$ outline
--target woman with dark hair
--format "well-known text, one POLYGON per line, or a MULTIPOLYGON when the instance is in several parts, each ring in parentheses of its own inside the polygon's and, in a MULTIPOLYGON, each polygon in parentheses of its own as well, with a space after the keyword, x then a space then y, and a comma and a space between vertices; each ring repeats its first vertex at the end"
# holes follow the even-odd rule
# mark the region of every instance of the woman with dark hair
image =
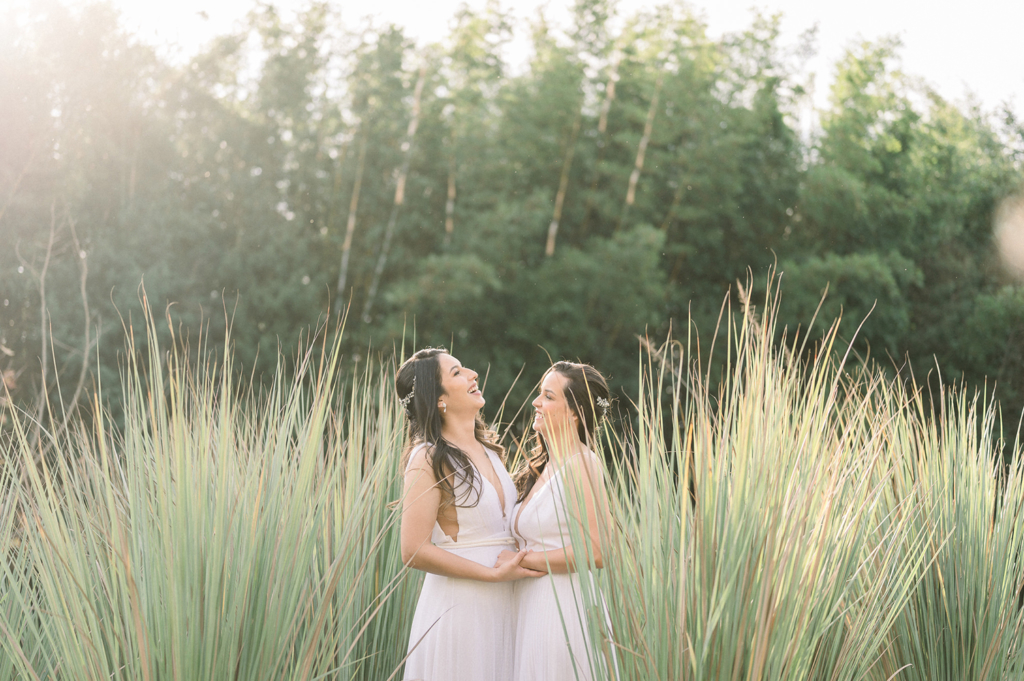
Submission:
POLYGON ((496 563, 500 553, 515 546, 509 526, 516 489, 503 463, 504 451, 478 415, 485 402, 477 383, 478 373, 466 368, 443 349, 423 349, 411 356, 396 372, 396 391, 409 420, 409 441, 404 455, 405 479, 400 532, 402 560, 407 566, 427 572, 412 623, 404 678, 425 681, 509 681, 512 671, 512 580, 543 574, 520 566, 524 553, 509 551, 500 565, 496 563))
MULTIPOLYGON (((590 365, 558 361, 544 375, 537 398, 533 402, 536 445, 526 466, 516 476, 518 495, 511 528, 520 548, 528 551, 521 559, 507 551, 499 559, 518 560, 521 567, 550 573, 546 578, 517 583, 514 598, 516 616, 514 678, 518 681, 560 681, 564 679, 591 679, 610 662, 614 666, 614 657, 596 659, 590 654, 581 583, 577 574, 580 566, 603 567, 602 538, 609 526, 608 500, 603 480, 603 466, 593 450, 600 421, 606 416, 610 406, 610 393, 604 377, 590 365), (578 540, 575 544, 569 538, 574 532, 578 540)), ((600 594, 593 594, 592 602, 604 607, 600 594)))

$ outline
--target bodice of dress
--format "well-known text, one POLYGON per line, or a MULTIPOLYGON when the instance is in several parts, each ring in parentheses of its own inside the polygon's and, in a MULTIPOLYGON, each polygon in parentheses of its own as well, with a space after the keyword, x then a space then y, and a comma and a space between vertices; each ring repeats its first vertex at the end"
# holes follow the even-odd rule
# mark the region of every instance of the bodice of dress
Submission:
POLYGON ((562 464, 546 482, 542 484, 526 502, 516 505, 512 514, 511 530, 521 549, 533 551, 544 550, 558 550, 570 544, 570 525, 568 513, 578 514, 579 510, 574 508, 567 500, 565 475, 569 466, 575 467, 584 464, 592 470, 601 470, 596 455, 587 449, 574 457, 579 457, 583 460, 569 460, 562 464))
MULTIPOLYGON (((511 511, 516 497, 515 485, 496 453, 485 448, 489 460, 500 482, 507 510, 502 512, 501 500, 491 482, 474 466, 474 490, 470 491, 467 482, 459 476, 455 476, 456 515, 459 528, 457 538, 448 537, 436 521, 432 530, 431 543, 446 548, 466 548, 474 546, 498 545, 509 543, 511 511), (457 504, 477 500, 475 506, 462 506, 457 504)), ((410 454, 410 462, 417 452, 428 445, 420 444, 410 454)))

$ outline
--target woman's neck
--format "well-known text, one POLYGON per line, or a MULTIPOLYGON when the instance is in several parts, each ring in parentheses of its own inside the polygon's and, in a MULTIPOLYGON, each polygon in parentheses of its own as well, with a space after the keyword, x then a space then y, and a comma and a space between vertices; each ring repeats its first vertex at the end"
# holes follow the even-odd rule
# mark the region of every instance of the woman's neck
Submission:
POLYGON ((442 427, 442 435, 447 442, 467 452, 475 448, 476 438, 476 422, 475 418, 469 418, 467 419, 450 419, 445 422, 442 427))

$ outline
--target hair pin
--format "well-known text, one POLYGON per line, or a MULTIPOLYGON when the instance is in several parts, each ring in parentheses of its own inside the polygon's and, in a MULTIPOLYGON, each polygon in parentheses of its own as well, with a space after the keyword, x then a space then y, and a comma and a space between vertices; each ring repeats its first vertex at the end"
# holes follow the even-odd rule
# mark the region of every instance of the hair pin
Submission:
POLYGON ((416 377, 414 375, 412 382, 412 387, 408 394, 399 400, 402 407, 410 417, 412 415, 409 409, 409 405, 413 398, 414 398, 415 392, 416 377))

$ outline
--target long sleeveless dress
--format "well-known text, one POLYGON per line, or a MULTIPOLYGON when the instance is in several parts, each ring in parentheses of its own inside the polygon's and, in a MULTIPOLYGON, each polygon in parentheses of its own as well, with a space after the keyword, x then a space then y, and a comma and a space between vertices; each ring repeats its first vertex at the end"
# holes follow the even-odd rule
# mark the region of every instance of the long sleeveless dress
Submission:
MULTIPOLYGON (((590 651, 585 605, 598 603, 605 610, 603 598, 597 592, 584 599, 582 584, 578 574, 570 572, 514 582, 515 642, 514 681, 583 681, 598 678, 618 678, 613 670, 608 670, 608 661, 590 651)), ((578 455, 586 461, 566 462, 524 503, 517 505, 513 512, 513 535, 518 538, 519 546, 530 551, 559 550, 570 543, 570 529, 566 510, 574 509, 567 501, 564 474, 568 466, 584 464, 595 472, 602 469, 598 459, 591 451, 586 450, 578 455)), ((613 656, 610 664, 615 668, 616 662, 613 656)), ((602 620, 608 620, 606 609, 602 620)))
MULTIPOLYGON (((511 681, 513 644, 512 583, 489 583, 428 573, 425 577, 410 631, 409 650, 403 679, 411 681, 511 681)), ((501 550, 514 550, 515 543, 509 531, 510 512, 516 496, 514 483, 497 455, 489 450, 485 451, 500 481, 507 509, 504 514, 496 490, 479 470, 475 470, 476 487, 480 490, 479 504, 467 508, 456 506, 459 531, 454 539, 445 534, 435 521, 430 542, 448 551, 488 567, 493 567, 501 550)), ((456 499, 466 499, 467 483, 459 481, 455 489, 456 499)), ((477 498, 475 491, 468 499, 477 498)))

